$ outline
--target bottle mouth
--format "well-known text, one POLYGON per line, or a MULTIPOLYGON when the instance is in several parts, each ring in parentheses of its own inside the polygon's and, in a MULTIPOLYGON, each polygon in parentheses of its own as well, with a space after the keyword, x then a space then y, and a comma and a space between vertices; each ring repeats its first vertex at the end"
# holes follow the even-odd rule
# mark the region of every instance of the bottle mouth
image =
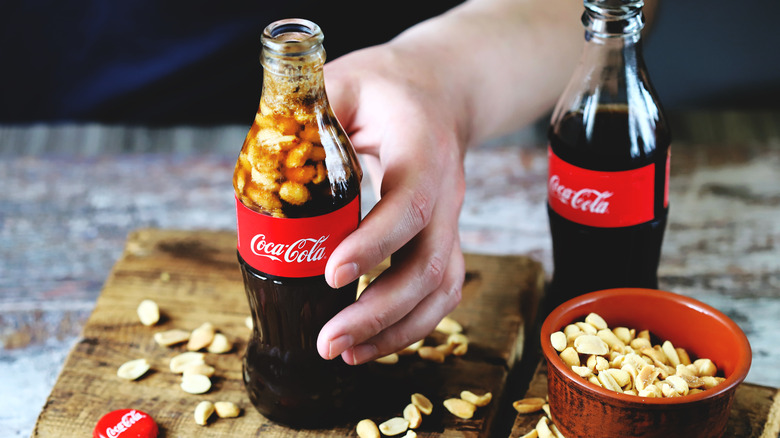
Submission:
POLYGON ((588 34, 606 38, 619 37, 638 34, 644 26, 644 18, 642 11, 644 0, 584 0, 585 11, 582 16, 582 22, 588 34))
POLYGON ((644 4, 644 0, 584 0, 584 5, 586 9, 603 17, 608 18, 620 18, 633 16, 640 12, 644 4))
POLYGON ((299 56, 308 54, 321 48, 323 40, 323 35, 319 26, 309 20, 297 18, 293 18, 275 21, 265 28, 261 39, 264 49, 268 50, 277 55, 292 56, 299 56))

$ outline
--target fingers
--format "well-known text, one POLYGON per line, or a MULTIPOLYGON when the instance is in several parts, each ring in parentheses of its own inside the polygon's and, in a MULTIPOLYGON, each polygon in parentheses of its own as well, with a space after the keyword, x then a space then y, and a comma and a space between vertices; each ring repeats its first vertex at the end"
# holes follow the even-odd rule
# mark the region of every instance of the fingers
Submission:
POLYGON ((427 296, 410 312, 395 324, 383 330, 373 337, 343 352, 341 356, 346 363, 353 365, 361 364, 397 351, 425 337, 432 332, 443 317, 452 312, 460 301, 465 271, 462 254, 459 245, 452 251, 444 282, 433 292, 427 296))
MULTIPOLYGON (((362 363, 380 354, 397 350, 425 336, 440 319, 452 310, 459 300, 464 274, 463 260, 458 237, 458 214, 462 200, 462 184, 455 183, 449 184, 446 180, 442 182, 448 189, 442 191, 432 215, 429 226, 425 227, 393 255, 391 267, 372 283, 357 302, 342 311, 324 326, 318 337, 318 351, 323 358, 331 359, 340 355, 349 363, 362 363)), ((377 223, 384 223, 382 217, 376 216, 377 223)), ((391 207, 388 214, 396 213, 391 207)), ((368 218, 364 223, 370 223, 368 218)))
POLYGON ((357 302, 343 311, 329 322, 321 331, 318 344, 320 355, 329 359, 339 356, 348 364, 360 364, 401 349, 431 333, 439 321, 454 309, 460 300, 465 270, 460 245, 456 241, 446 258, 439 266, 446 266, 440 277, 441 281, 428 293, 421 297, 420 290, 425 290, 425 270, 438 268, 426 266, 415 256, 402 261, 394 260, 391 268, 374 281, 357 302), (406 283, 412 277, 412 282, 406 283))

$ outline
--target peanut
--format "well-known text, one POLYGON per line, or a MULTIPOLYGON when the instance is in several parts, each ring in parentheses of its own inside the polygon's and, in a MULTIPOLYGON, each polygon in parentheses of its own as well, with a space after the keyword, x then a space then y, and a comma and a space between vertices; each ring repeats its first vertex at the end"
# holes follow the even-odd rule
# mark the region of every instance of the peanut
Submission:
POLYGON ((525 414, 537 412, 542 409, 542 408, 546 403, 545 399, 533 397, 534 398, 527 398, 519 400, 513 402, 513 407, 518 413, 525 414))
POLYGON ((136 380, 148 372, 150 368, 150 364, 147 360, 142 358, 129 361, 122 364, 117 370, 117 376, 123 379, 130 380, 136 380))
POLYGON ((608 328, 606 321, 599 315, 595 313, 590 313, 585 317, 585 322, 591 325, 598 330, 602 330, 608 328))
POLYGON ((240 416, 240 409, 235 403, 227 401, 220 401, 215 403, 214 404, 215 410, 219 418, 234 418, 240 416))
POLYGON ((574 342, 574 347, 577 352, 581 354, 589 354, 604 355, 609 352, 609 348, 606 342, 605 342, 595 334, 591 335, 587 335, 579 336, 574 342))
POLYGON ((397 352, 397 354, 402 355, 410 355, 416 353, 419 349, 419 348, 423 346, 424 340, 419 340, 397 352))
POLYGON ((211 353, 222 354, 226 353, 232 350, 233 346, 231 341, 222 333, 215 333, 211 342, 207 347, 207 351, 211 353))
POLYGON ((411 394, 411 403, 417 407, 421 413, 425 415, 429 415, 432 413, 433 405, 429 399, 422 394, 418 393, 411 394))
POLYGON ((398 363, 399 359, 399 357, 397 353, 391 353, 391 354, 381 357, 378 358, 374 360, 376 363, 385 364, 394 364, 398 363))
POLYGON ((183 373, 185 367, 191 364, 205 364, 205 354, 198 352, 185 352, 175 356, 171 358, 169 363, 171 371, 178 374, 183 373))
POLYGON ((403 433, 407 431, 409 427, 409 423, 405 418, 399 417, 394 417, 384 422, 379 425, 379 429, 384 435, 391 436, 397 435, 403 433))
POLYGON ((204 375, 210 378, 215 374, 215 368, 204 363, 191 362, 193 363, 186 363, 182 368, 182 374, 197 374, 204 375))
POLYGON ((476 410, 476 406, 474 404, 459 398, 452 398, 444 400, 443 404, 448 411, 454 415, 460 418, 464 419, 468 419, 472 418, 476 410))
POLYGON ((193 330, 187 345, 187 349, 190 351, 197 351, 206 347, 213 341, 216 332, 214 326, 210 323, 206 322, 199 327, 193 330))
POLYGON ((208 401, 201 401, 196 407, 194 413, 194 417, 196 424, 201 426, 205 426, 211 416, 215 411, 215 406, 212 402, 208 401))
POLYGON ((421 346, 417 352, 422 359, 434 362, 440 363, 444 363, 446 356, 442 352, 431 346, 421 346))
POLYGON ((404 408, 403 413, 403 417, 407 420, 409 428, 414 429, 418 428, 422 422, 422 416, 420 411, 414 404, 410 403, 404 408))
POLYGON ((473 404, 478 407, 483 407, 490 403, 492 399, 492 393, 488 392, 482 395, 477 395, 470 391, 466 390, 461 392, 460 398, 473 404))
POLYGON ((436 326, 435 330, 446 334, 461 333, 463 330, 463 326, 454 319, 446 315, 436 326))
POLYGON ((183 330, 175 329, 154 333, 153 337, 154 341, 159 345, 164 347, 168 347, 182 343, 188 341, 190 336, 190 332, 183 330))
POLYGON ((368 419, 364 419, 359 421, 356 427, 356 431, 357 435, 361 438, 380 438, 380 433, 379 429, 376 424, 372 420, 368 419))
POLYGON ((553 348, 560 353, 567 347, 568 341, 566 336, 564 332, 559 331, 551 334, 550 338, 553 348))
POLYGON ((182 376, 181 387, 185 392, 192 394, 201 394, 205 393, 209 391, 211 387, 211 382, 208 376, 197 374, 186 374, 182 376))
POLYGON ((137 309, 137 314, 142 324, 146 326, 150 326, 154 325, 159 321, 160 317, 159 307, 155 301, 148 299, 144 299, 139 305, 137 309))
POLYGON ((569 367, 578 366, 581 364, 578 353, 573 347, 568 347, 562 351, 559 356, 569 367))

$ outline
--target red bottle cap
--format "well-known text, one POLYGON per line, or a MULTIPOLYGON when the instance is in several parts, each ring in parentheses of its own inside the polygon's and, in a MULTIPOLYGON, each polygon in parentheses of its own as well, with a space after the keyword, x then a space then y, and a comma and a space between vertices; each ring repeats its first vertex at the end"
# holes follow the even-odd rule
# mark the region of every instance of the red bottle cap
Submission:
POLYGON ((93 432, 93 438, 156 438, 158 434, 158 427, 154 420, 147 414, 141 411, 133 409, 124 409, 111 412, 103 416, 97 423, 93 432))

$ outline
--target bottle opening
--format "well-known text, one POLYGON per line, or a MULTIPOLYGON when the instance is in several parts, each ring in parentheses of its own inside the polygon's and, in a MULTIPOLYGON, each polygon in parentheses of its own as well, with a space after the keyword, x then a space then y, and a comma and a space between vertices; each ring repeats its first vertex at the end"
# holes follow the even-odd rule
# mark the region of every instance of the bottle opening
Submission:
POLYGON ((286 23, 278 26, 270 30, 270 36, 273 38, 279 38, 284 35, 284 36, 293 37, 299 34, 303 34, 299 36, 305 37, 313 35, 312 29, 300 23, 286 23))
POLYGON ((283 54, 304 53, 314 49, 322 43, 323 35, 318 25, 308 20, 294 18, 276 21, 268 26, 264 31, 262 40, 265 47, 277 53, 283 54))

